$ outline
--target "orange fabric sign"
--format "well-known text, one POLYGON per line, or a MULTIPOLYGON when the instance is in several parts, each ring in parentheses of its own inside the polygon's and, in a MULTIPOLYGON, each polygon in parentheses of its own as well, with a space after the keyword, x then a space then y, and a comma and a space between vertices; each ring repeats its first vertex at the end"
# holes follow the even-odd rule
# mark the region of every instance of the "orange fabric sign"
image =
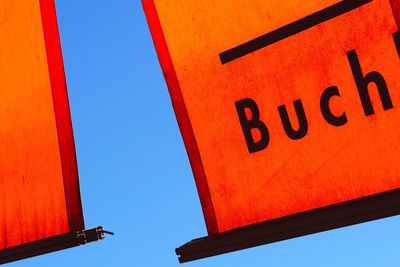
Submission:
POLYGON ((398 0, 310 1, 278 0, 193 1, 189 0, 143 0, 144 7, 194 173, 209 233, 214 234, 237 228, 400 188, 400 143, 398 139, 400 135, 400 37, 399 33, 400 17, 398 0))
POLYGON ((53 0, 2 0, 0 4, 0 170, 0 250, 13 247, 60 234, 84 229, 79 189, 74 145, 61 52, 58 34, 56 15, 53 0))

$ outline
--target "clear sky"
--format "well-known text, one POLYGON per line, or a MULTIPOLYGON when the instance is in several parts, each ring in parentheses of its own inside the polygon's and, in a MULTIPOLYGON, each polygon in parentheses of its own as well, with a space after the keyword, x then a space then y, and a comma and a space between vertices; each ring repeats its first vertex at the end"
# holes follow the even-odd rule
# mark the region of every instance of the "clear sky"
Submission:
MULTIPOLYGON (((206 236, 206 229, 193 177, 162 73, 139 0, 56 0, 75 138, 85 219, 87 228, 104 225, 107 230, 115 231, 116 235, 100 242, 11 264, 8 266, 60 266, 109 266, 168 267, 179 266, 174 249, 191 239, 206 236)), ((400 266, 400 216, 241 251, 183 265, 190 267, 205 266, 209 267, 260 266, 305 266, 309 267, 350 266, 400 266)))

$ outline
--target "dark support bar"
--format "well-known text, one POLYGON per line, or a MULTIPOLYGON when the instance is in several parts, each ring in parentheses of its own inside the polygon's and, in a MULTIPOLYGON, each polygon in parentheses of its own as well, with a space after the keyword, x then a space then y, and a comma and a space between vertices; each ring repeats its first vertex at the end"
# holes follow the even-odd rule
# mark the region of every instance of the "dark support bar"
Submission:
POLYGON ((177 254, 181 263, 192 261, 252 247, 280 241, 329 230, 383 218, 398 215, 400 214, 400 189, 391 191, 334 205, 273 220, 233 230, 216 235, 202 238, 194 240, 176 249, 177 254))
POLYGON ((75 247, 100 240, 104 239, 106 233, 113 234, 113 233, 103 230, 103 227, 99 226, 99 227, 87 230, 83 230, 72 233, 64 234, 48 238, 19 246, 7 249, 0 251, 0 264, 4 264, 48 253, 70 248, 75 247))
POLYGON ((400 31, 398 31, 393 34, 393 38, 395 43, 396 49, 399 56, 400 58, 400 31))
POLYGON ((225 64, 235 60, 241 57, 273 44, 322 23, 344 14, 362 6, 373 1, 373 0, 343 0, 329 7, 305 17, 297 21, 293 22, 278 29, 256 38, 238 46, 223 52, 219 54, 221 64, 225 64))

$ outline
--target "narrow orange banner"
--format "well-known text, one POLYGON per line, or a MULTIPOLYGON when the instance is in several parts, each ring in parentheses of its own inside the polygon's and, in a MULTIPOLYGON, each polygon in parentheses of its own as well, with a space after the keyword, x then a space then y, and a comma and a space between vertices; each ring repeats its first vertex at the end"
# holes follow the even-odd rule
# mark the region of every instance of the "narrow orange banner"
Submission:
MULTIPOLYGON (((58 34, 56 15, 53 0, 2 0, 0 4, 0 182, 0 250, 11 248, 53 236, 78 231, 84 228, 78 181, 76 160, 60 44, 58 34)), ((5 256, 0 251, 1 257, 5 256)))

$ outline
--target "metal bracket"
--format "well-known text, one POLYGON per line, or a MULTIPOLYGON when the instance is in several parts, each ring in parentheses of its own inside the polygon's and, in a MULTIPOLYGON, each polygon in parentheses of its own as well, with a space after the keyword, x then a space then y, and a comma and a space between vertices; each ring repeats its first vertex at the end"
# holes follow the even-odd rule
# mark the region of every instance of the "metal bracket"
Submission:
POLYGON ((115 233, 104 230, 102 226, 98 226, 100 227, 93 228, 93 229, 77 231, 76 235, 79 243, 79 245, 85 245, 88 243, 97 241, 102 240, 105 238, 105 234, 115 235, 113 234, 115 233))
POLYGON ((82 231, 77 231, 77 238, 79 241, 79 245, 83 245, 87 244, 86 233, 85 235, 85 230, 80 230, 82 231))

